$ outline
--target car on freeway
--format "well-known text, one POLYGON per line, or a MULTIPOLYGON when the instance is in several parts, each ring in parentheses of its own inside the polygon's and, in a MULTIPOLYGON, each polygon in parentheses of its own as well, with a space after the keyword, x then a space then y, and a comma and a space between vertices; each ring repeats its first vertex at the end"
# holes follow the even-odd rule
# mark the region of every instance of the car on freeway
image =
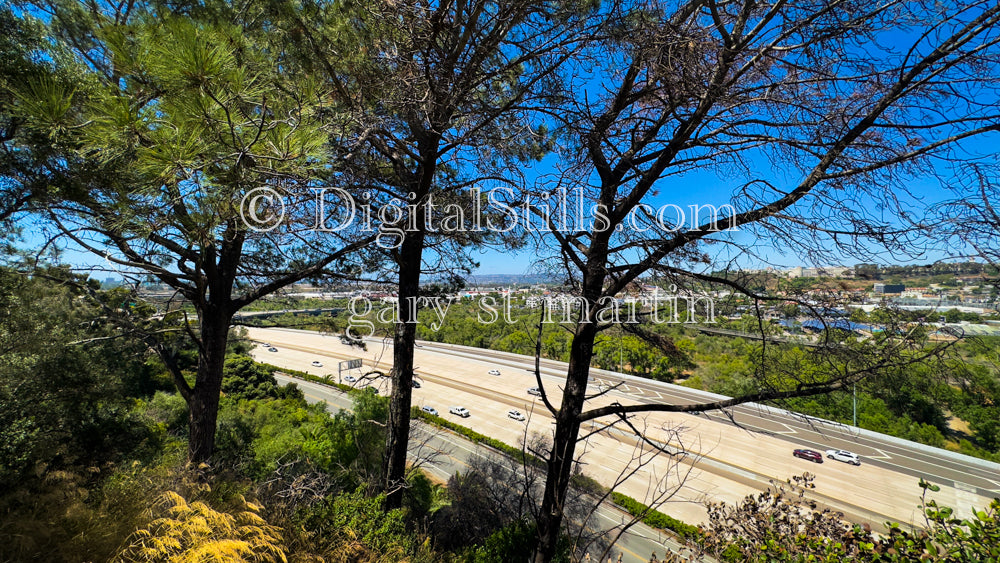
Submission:
POLYGON ((470 416, 470 412, 465 407, 457 406, 452 406, 449 410, 450 413, 464 418, 468 418, 470 416))
POLYGON ((278 350, 277 349, 273 347, 269 347, 268 350, 270 352, 278 352, 278 350))
POLYGON ((269 343, 265 343, 261 345, 266 348, 271 348, 271 344, 269 343))
POLYGON ((518 421, 525 421, 526 419, 525 415, 516 409, 510 409, 507 413, 508 418, 518 421))
POLYGON ((823 463, 823 455, 819 452, 813 450, 807 449, 795 449, 792 456, 818 463, 823 463))
POLYGON ((856 454, 848 451, 842 450, 832 449, 825 452, 827 458, 859 466, 861 465, 860 457, 856 454))
POLYGON ((421 388, 421 384, 419 381, 415 380, 413 380, 412 383, 412 387, 415 388, 421 388))
POLYGON ((501 374, 500 370, 494 369, 493 370, 489 370, 488 373, 490 375, 496 376, 500 376, 501 374))
POLYGON ((537 387, 532 387, 527 390, 528 394, 537 396, 541 396, 542 394, 541 390, 537 387))
POLYGON ((348 382, 349 383, 354 383, 357 381, 355 377, 350 375, 346 375, 348 376, 344 376, 344 381, 348 382))
POLYGON ((421 409, 422 411, 427 413, 431 415, 437 416, 438 415, 438 411, 434 408, 430 406, 422 406, 421 409))
POLYGON ((314 361, 310 364, 314 367, 323 367, 323 365, 321 362, 317 361, 314 361))

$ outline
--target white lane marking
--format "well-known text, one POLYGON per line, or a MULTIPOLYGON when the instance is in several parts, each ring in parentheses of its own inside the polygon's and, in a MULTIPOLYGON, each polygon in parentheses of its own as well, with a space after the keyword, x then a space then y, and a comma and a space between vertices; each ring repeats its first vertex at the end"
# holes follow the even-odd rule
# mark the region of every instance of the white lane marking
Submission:
POLYGON ((882 455, 875 456, 877 455, 872 455, 866 456, 872 459, 892 459, 892 457, 887 454, 882 450, 877 448, 871 448, 873 449, 881 454, 882 455))
POLYGON ((771 431, 774 433, 779 434, 788 434, 786 435, 798 434, 798 432, 787 424, 779 422, 776 424, 780 424, 786 428, 784 431, 778 430, 771 431))
POLYGON ((955 488, 967 492, 974 493, 978 492, 976 487, 960 482, 956 481, 954 483, 955 488))

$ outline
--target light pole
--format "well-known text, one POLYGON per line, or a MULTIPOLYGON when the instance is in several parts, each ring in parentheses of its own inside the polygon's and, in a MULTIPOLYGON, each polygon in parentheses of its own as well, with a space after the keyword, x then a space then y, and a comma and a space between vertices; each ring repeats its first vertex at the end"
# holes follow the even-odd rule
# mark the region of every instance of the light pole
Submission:
POLYGON ((623 373, 622 368, 623 370, 622 353, 622 339, 621 337, 618 339, 619 343, 619 373, 623 373))
POLYGON ((858 427, 857 418, 857 402, 856 387, 856 383, 852 385, 853 405, 853 426, 858 427))

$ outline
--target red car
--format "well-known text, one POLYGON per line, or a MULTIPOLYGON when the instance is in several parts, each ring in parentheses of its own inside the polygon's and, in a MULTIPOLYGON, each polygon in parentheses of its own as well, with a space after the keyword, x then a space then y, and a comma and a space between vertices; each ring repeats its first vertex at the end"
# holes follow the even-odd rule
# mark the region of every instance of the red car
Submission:
POLYGON ((813 450, 805 449, 795 449, 793 452, 793 456, 811 461, 818 463, 823 463, 823 457, 821 453, 813 450))

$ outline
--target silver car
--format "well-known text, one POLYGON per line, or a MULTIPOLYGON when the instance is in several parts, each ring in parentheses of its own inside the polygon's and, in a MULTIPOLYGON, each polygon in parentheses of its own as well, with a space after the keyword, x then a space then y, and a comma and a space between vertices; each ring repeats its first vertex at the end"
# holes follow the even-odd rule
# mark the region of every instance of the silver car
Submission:
POLYGON ((507 413, 508 418, 518 421, 525 421, 526 419, 525 415, 516 409, 510 409, 507 413))
POLYGON ((844 450, 840 450, 832 449, 825 452, 827 458, 859 466, 862 464, 860 458, 857 454, 844 450))

